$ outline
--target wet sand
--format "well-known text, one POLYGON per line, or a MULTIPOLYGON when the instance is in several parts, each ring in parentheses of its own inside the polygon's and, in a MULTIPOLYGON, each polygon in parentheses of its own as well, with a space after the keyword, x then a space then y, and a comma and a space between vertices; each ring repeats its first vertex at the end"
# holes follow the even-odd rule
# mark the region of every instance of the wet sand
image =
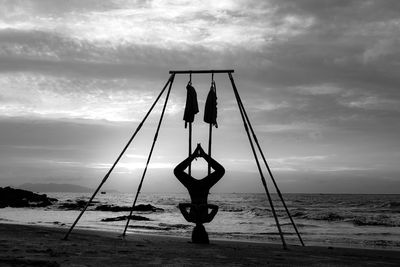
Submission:
POLYGON ((62 240, 67 229, 28 225, 0 224, 0 266, 124 266, 137 266, 158 265, 181 266, 290 266, 399 266, 400 260, 400 252, 396 251, 317 247, 288 246, 288 250, 283 250, 281 245, 235 241, 214 241, 209 245, 192 244, 188 238, 138 234, 130 234, 124 239, 120 238, 117 233, 75 229, 67 241, 62 240))

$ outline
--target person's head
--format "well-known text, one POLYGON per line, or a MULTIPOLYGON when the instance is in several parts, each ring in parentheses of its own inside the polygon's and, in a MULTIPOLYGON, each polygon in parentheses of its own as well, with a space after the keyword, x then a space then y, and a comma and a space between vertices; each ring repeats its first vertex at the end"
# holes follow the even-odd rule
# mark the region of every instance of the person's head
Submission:
POLYGON ((192 242, 194 243, 209 244, 209 240, 208 235, 203 224, 199 223, 196 223, 196 225, 193 230, 192 235, 192 242))

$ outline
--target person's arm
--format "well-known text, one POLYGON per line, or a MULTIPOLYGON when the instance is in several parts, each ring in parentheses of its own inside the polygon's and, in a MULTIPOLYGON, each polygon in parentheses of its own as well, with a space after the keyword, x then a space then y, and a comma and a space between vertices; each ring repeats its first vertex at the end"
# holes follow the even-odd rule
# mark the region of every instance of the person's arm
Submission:
MULTIPOLYGON (((184 171, 190 164, 195 158, 200 157, 204 157, 204 155, 208 155, 204 153, 203 149, 201 147, 199 143, 196 148, 192 154, 187 158, 180 163, 175 167, 174 172, 175 176, 182 182, 180 177, 185 176, 192 178, 187 174, 184 171)), ((185 179, 187 177, 184 177, 184 178, 185 179)))
POLYGON ((195 158, 200 157, 204 158, 214 171, 208 176, 201 180, 202 182, 207 184, 211 188, 215 184, 224 176, 225 170, 223 166, 213 159, 207 154, 205 153, 199 143, 196 148, 192 154, 187 158, 175 167, 174 174, 181 183, 186 187, 188 187, 189 183, 195 180, 197 180, 189 175, 184 171, 190 164, 195 158))
POLYGON ((196 148, 196 152, 198 149, 199 156, 204 158, 210 166, 210 167, 215 170, 209 176, 205 177, 202 181, 205 183, 207 183, 210 188, 214 185, 222 178, 225 173, 225 171, 224 167, 215 160, 205 153, 203 149, 198 145, 199 146, 196 148))
POLYGON ((177 165, 174 170, 174 174, 179 181, 186 187, 188 187, 189 183, 195 179, 189 175, 185 172, 185 170, 196 157, 194 152, 193 154, 177 165))

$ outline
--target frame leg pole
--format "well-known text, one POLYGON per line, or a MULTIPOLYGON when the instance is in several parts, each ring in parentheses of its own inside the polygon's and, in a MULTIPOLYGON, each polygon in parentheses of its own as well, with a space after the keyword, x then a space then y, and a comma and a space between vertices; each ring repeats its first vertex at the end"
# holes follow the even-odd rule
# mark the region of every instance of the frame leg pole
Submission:
POLYGON ((130 222, 130 219, 132 215, 139 194, 143 184, 144 179, 153 151, 158 135, 160 128, 165 112, 169 97, 172 85, 174 80, 175 74, 172 74, 170 81, 169 87, 164 104, 157 128, 152 145, 152 146, 149 153, 145 168, 141 178, 133 204, 124 230, 122 236, 125 237, 128 226, 130 222))
MULTIPOLYGON (((189 122, 189 145, 188 154, 189 154, 188 156, 190 157, 192 153, 192 122, 189 122)), ((188 167, 188 173, 191 177, 191 162, 188 167)))
POLYGON ((240 103, 241 107, 242 105, 243 112, 245 116, 247 121, 254 140, 256 144, 260 154, 266 167, 272 181, 279 197, 291 222, 292 225, 297 235, 302 246, 306 246, 305 245, 298 230, 296 225, 289 211, 279 188, 273 175, 268 163, 267 162, 263 152, 257 138, 252 126, 239 95, 238 94, 240 103))
POLYGON ((263 159, 264 163, 273 182, 275 188, 282 203, 288 216, 295 231, 297 235, 302 246, 306 246, 305 245, 300 234, 296 225, 293 219, 285 202, 282 195, 280 190, 276 182, 268 164, 263 153, 256 137, 254 133, 254 138, 261 155, 263 159))
POLYGON ((115 161, 112 166, 104 177, 99 185, 93 194, 72 225, 68 231, 63 239, 67 240, 70 234, 80 219, 91 203, 98 192, 109 177, 109 176, 131 143, 143 125, 149 115, 169 84, 173 82, 172 81, 173 74, 171 74, 171 75, 167 82, 159 94, 149 110, 141 122, 138 126, 134 133, 131 137, 128 142, 119 155, 115 161))
MULTIPOLYGON (((210 122, 209 127, 209 136, 208 151, 208 156, 211 157, 212 149, 212 125, 210 122)), ((208 165, 208 175, 212 174, 211 173, 211 167, 209 163, 208 165)))
POLYGON ((241 104, 239 95, 231 73, 228 73, 238 105, 240 112, 244 125, 252 150, 260 175, 262 182, 263 185, 267 195, 270 206, 280 235, 282 243, 284 249, 288 249, 282 232, 276 212, 273 204, 272 199, 267 186, 265 178, 262 171, 254 146, 248 127, 248 123, 245 117, 244 112, 243 106, 241 104))

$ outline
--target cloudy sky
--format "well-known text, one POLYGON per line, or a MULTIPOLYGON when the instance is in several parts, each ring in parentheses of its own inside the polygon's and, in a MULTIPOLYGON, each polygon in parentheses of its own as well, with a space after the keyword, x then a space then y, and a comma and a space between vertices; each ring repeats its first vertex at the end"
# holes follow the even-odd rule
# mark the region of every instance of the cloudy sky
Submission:
MULTIPOLYGON (((168 71, 172 69, 210 69, 227 68, 235 70, 234 77, 243 101, 282 192, 385 193, 400 193, 400 74, 400 1, 381 0, 335 1, 331 0, 199 1, 152 1, 44 0, 36 1, 0 0, 0 186, 27 183, 70 183, 93 187, 97 185, 134 131, 169 77, 168 71)), ((227 75, 216 74, 219 128, 213 131, 213 156, 226 167, 226 175, 213 190, 227 192, 262 192, 262 187, 227 75)), ((187 156, 187 132, 182 121, 188 77, 181 75, 176 77, 159 137, 144 185, 143 191, 184 191, 173 175, 173 167, 187 156)), ((164 98, 159 104, 116 169, 106 187, 129 192, 135 191, 152 141, 164 98)), ((202 120, 204 104, 210 85, 210 75, 195 75, 192 80, 198 95, 200 110, 194 125, 194 142, 207 147, 207 126, 202 120)), ((197 179, 203 175, 204 162, 198 161, 195 167, 197 179)))

